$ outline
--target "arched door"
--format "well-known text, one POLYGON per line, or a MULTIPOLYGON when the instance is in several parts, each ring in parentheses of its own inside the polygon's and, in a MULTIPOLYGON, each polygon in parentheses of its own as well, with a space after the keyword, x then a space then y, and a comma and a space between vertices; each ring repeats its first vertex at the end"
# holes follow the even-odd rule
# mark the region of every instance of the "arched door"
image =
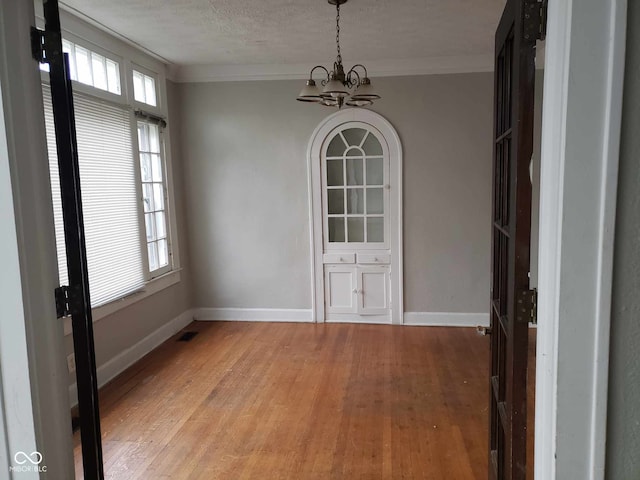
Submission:
POLYGON ((316 321, 384 323, 402 323, 401 292, 402 269, 400 251, 400 204, 399 143, 390 148, 390 143, 376 123, 383 118, 369 111, 369 118, 334 118, 334 122, 327 122, 312 140, 311 155, 314 192, 312 203, 313 224, 316 225, 314 248, 315 266, 314 288, 316 321))

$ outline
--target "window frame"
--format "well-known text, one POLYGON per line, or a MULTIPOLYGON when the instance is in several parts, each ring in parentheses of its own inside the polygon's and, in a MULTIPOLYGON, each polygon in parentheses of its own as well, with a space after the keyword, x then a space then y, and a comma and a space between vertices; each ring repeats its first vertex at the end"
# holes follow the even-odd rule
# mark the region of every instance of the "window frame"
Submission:
MULTIPOLYGON (((119 95, 97 87, 83 83, 77 80, 71 80, 72 84, 73 90, 84 94, 99 98, 106 101, 121 105, 128 105, 128 93, 126 90, 126 83, 125 78, 127 74, 126 70, 126 59, 115 53, 99 46, 90 41, 86 40, 63 29, 63 40, 67 40, 72 43, 104 57, 117 63, 119 72, 120 88, 121 93, 119 95)), ((44 82, 49 82, 49 72, 41 70, 41 77, 44 82)))
POLYGON ((147 281, 153 280, 170 272, 174 269, 173 252, 172 245, 173 247, 174 232, 170 225, 173 210, 170 203, 168 183, 169 176, 167 168, 166 155, 166 149, 164 127, 156 122, 152 120, 141 118, 134 113, 132 126, 135 131, 135 143, 134 148, 137 154, 137 170, 136 174, 140 201, 138 207, 139 222, 141 226, 140 231, 141 246, 147 281), (145 182, 142 180, 141 165, 141 152, 138 135, 138 124, 141 123, 152 125, 157 125, 158 129, 159 151, 162 173, 163 171, 162 186, 163 192, 165 221, 167 248, 168 261, 167 265, 152 271, 149 264, 148 244, 151 243, 147 240, 146 231, 146 214, 144 210, 143 187, 143 183, 161 183, 159 182, 145 182))
MULTIPOLYGON (((151 53, 135 47, 125 40, 114 36, 65 11, 61 11, 61 20, 63 21, 62 38, 118 63, 120 80, 120 95, 72 80, 73 90, 107 102, 126 106, 130 112, 131 136, 136 176, 136 187, 139 200, 140 228, 139 244, 143 255, 146 283, 142 290, 126 297, 113 301, 92 309, 94 322, 181 281, 181 269, 175 201, 175 192, 172 166, 169 117, 167 97, 166 73, 167 67, 163 60, 151 53), (136 110, 142 110, 163 118, 168 125, 160 130, 162 158, 164 166, 165 209, 166 213, 169 265, 160 271, 149 272, 146 236, 142 199, 142 188, 137 126, 136 110), (153 78, 155 82, 157 106, 150 105, 135 101, 133 89, 133 69, 153 78)), ((36 14, 36 23, 40 28, 44 28, 44 20, 41 14, 36 14)), ((42 83, 49 83, 49 72, 41 71, 42 83)), ((64 330, 66 335, 71 334, 71 324, 65 320, 64 330)))
POLYGON ((162 94, 161 95, 160 75, 156 72, 135 62, 131 62, 129 71, 127 77, 127 81, 130 81, 130 89, 131 103, 136 109, 140 109, 161 116, 166 116, 166 100, 162 94), (156 106, 135 100, 133 77, 134 70, 135 71, 152 78, 155 82, 156 96, 156 106))
MULTIPOLYGON (((84 49, 89 53, 100 55, 106 60, 110 60, 118 66, 118 80, 120 93, 112 92, 108 87, 105 89, 95 86, 95 82, 91 85, 76 79, 75 82, 86 87, 94 88, 101 91, 105 91, 119 98, 124 94, 123 89, 122 74, 124 73, 122 67, 122 59, 115 55, 102 49, 98 46, 93 46, 89 48, 73 40, 67 35, 63 40, 63 51, 64 49, 64 43, 67 42, 75 47, 73 48, 80 47, 84 49)), ((73 54, 76 77, 78 74, 78 70, 77 51, 74 51, 73 54)), ((106 79, 108 82, 108 74, 106 79)), ((93 71, 92 73, 92 79, 93 77, 93 71)))

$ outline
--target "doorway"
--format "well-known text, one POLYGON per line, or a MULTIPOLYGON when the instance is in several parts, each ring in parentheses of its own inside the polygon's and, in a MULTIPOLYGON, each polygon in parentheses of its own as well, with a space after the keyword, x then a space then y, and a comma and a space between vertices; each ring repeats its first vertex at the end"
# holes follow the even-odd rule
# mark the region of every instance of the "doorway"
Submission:
POLYGON ((388 121, 378 114, 368 110, 348 109, 327 117, 316 129, 311 138, 308 151, 312 269, 312 297, 314 322, 326 322, 402 323, 403 309, 402 282, 402 151, 398 134, 388 121))

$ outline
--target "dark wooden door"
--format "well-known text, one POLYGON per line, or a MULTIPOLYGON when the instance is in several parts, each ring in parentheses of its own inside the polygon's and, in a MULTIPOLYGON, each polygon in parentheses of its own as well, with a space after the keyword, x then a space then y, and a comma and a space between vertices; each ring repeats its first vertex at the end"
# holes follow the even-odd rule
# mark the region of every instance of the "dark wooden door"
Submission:
POLYGON ((526 469, 527 414, 526 410, 527 390, 528 328, 533 310, 533 296, 529 284, 532 187, 529 170, 533 147, 535 57, 535 43, 540 31, 542 3, 535 0, 507 0, 495 39, 494 154, 493 173, 491 333, 490 422, 489 478, 499 480, 525 479, 526 469))
POLYGON ((54 120, 65 239, 65 248, 69 285, 57 288, 55 294, 58 317, 71 315, 75 359, 84 479, 103 480, 104 475, 93 326, 89 286, 80 176, 71 79, 68 54, 63 53, 61 29, 58 0, 43 0, 43 9, 45 24, 45 30, 32 29, 32 52, 37 62, 49 64, 49 77, 54 120))

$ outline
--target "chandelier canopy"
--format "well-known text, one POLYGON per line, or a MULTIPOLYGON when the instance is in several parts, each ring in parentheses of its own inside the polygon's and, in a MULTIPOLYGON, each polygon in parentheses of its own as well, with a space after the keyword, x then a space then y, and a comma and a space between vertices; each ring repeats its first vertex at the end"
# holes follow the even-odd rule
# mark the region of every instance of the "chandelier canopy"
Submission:
POLYGON ((310 74, 305 86, 297 97, 297 101, 318 103, 322 105, 340 108, 344 105, 356 107, 368 106, 381 97, 375 93, 365 67, 361 64, 356 64, 345 74, 342 62, 340 43, 340 5, 346 3, 348 0, 328 0, 329 4, 336 5, 337 14, 336 19, 336 34, 337 56, 331 71, 321 65, 316 66, 311 69, 310 74), (322 90, 318 87, 313 77, 314 72, 318 69, 324 70, 327 77, 321 80, 322 90))

